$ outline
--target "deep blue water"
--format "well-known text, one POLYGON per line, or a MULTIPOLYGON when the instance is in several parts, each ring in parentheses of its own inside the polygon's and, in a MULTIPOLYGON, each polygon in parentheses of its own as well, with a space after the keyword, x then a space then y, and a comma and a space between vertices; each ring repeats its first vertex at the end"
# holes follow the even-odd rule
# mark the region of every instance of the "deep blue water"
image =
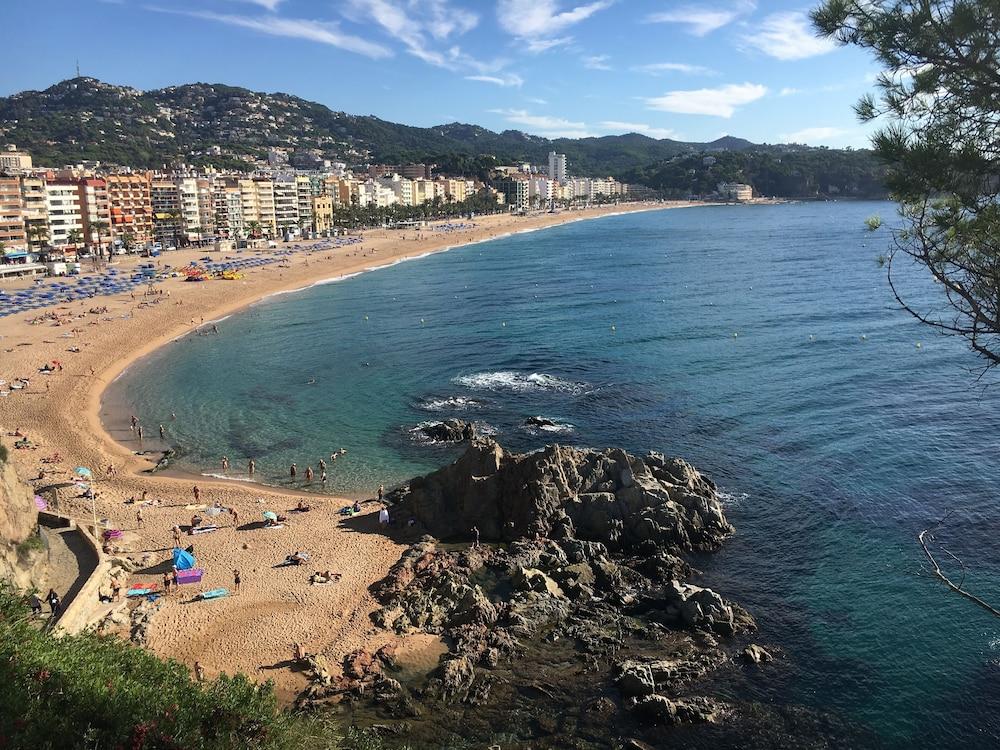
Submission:
MULTIPOLYGON (((721 553, 697 562, 712 586, 747 605, 761 623, 760 642, 781 646, 787 658, 755 687, 757 699, 806 703, 868 726, 889 746, 995 746, 1000 743, 1000 623, 929 576, 916 533, 950 512, 938 538, 967 563, 966 585, 988 600, 1000 602, 998 521, 1000 414, 996 390, 974 382, 977 362, 961 342, 937 336, 896 307, 876 257, 886 249, 895 213, 890 203, 819 203, 777 206, 697 208, 612 217, 496 240, 266 301, 222 323, 220 336, 186 337, 136 365, 116 387, 146 424, 166 423, 187 467, 215 472, 220 455, 229 455, 235 475, 253 455, 261 478, 283 483, 293 460, 301 470, 341 446, 349 451, 331 467, 330 491, 365 493, 438 466, 455 451, 414 441, 408 429, 425 420, 459 415, 489 425, 509 448, 530 449, 554 440, 683 455, 714 477, 731 497, 728 511, 739 532, 721 553), (530 432, 520 422, 535 413, 573 426, 562 434, 530 432), (875 212, 886 220, 883 229, 869 233, 862 221, 875 212), (429 408, 454 398, 473 399, 476 405, 429 408)), ((918 275, 910 283, 919 299, 935 300, 936 289, 918 275)))

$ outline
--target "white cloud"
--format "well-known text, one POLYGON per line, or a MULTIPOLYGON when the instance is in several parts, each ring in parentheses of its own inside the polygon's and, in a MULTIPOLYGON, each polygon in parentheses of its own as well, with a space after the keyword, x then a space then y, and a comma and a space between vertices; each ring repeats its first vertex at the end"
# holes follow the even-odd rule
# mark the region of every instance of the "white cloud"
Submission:
POLYGON ((783 87, 779 92, 779 96, 783 97, 795 95, 803 93, 801 89, 796 88, 792 87, 783 87))
POLYGON ((525 101, 539 105, 547 105, 548 101, 544 99, 535 97, 528 97, 525 101))
POLYGON ((847 131, 841 128, 833 127, 822 126, 805 128, 791 133, 781 134, 781 138, 784 142, 816 145, 818 143, 827 143, 832 139, 838 139, 847 134, 847 131))
POLYGON ((831 39, 818 37, 812 30, 807 16, 800 12, 781 12, 767 16, 755 32, 742 36, 743 43, 779 60, 797 60, 825 54, 835 49, 836 45, 831 39))
POLYGON ((545 115, 537 115, 521 109, 493 109, 489 112, 503 115, 507 122, 529 129, 532 133, 549 138, 575 138, 592 137, 594 134, 588 130, 586 124, 582 122, 572 121, 562 118, 545 115))
POLYGON ((595 55, 584 57, 583 62, 584 67, 590 69, 608 71, 614 69, 607 63, 610 59, 610 55, 595 55))
POLYGON ((511 35, 526 43, 528 52, 540 52, 571 42, 571 36, 557 36, 570 27, 585 20, 594 14, 610 6, 614 0, 599 0, 562 10, 557 0, 497 0, 497 14, 499 25, 511 35))
POLYGON ((515 74, 501 74, 497 75, 479 75, 465 76, 466 80, 476 81, 496 84, 503 87, 519 87, 523 85, 523 79, 519 76, 515 74))
POLYGON ((274 12, 284 0, 235 0, 237 1, 252 4, 266 9, 270 11, 274 12))
POLYGON ((618 121, 603 121, 599 124, 602 130, 611 131, 618 133, 626 133, 633 132, 642 134, 652 138, 659 139, 667 138, 674 139, 678 139, 679 137, 676 131, 665 128, 656 128, 644 123, 638 123, 618 121))
POLYGON ((286 18, 279 18, 275 16, 251 17, 216 13, 208 11, 182 11, 149 6, 148 9, 157 12, 188 16, 252 30, 268 35, 303 39, 329 45, 372 58, 382 58, 391 56, 392 52, 385 47, 374 42, 342 32, 336 23, 313 20, 286 18))
POLYGON ((696 5, 681 6, 665 11, 653 13, 646 17, 646 22, 657 23, 676 23, 687 27, 688 32, 699 37, 704 36, 735 21, 742 16, 751 12, 756 8, 756 3, 751 0, 741 0, 729 6, 712 8, 696 5))
POLYGON ((635 66, 633 70, 637 72, 641 72, 655 75, 674 72, 695 75, 715 75, 716 71, 703 66, 683 63, 663 62, 635 66))
POLYGON ((730 84, 716 88, 670 91, 660 97, 645 98, 647 106, 651 109, 684 114, 698 114, 730 118, 738 107, 755 101, 766 95, 768 90, 765 86, 758 84, 744 83, 742 84, 730 84))

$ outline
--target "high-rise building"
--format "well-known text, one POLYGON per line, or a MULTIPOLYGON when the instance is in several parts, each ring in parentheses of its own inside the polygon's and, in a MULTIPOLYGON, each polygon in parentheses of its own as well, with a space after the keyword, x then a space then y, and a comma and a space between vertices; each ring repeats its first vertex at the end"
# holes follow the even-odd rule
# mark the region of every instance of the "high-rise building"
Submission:
POLYGON ((332 196, 324 195, 322 196, 315 196, 311 198, 312 204, 311 208, 312 214, 313 230, 318 233, 323 233, 328 231, 332 228, 333 206, 332 196))
POLYGON ((147 172, 140 173, 108 175, 105 179, 109 206, 112 239, 116 242, 128 240, 132 243, 141 244, 153 241, 153 215, 151 199, 151 175, 147 172))
POLYGON ((20 181, 13 177, 0 177, 0 242, 6 249, 27 250, 27 238, 24 213, 21 196, 20 181))
POLYGON ((25 175, 20 178, 21 200, 28 245, 31 249, 40 249, 49 240, 48 217, 48 201, 44 176, 25 175))
POLYGON ((55 247, 69 245, 82 246, 84 239, 79 188, 75 182, 54 180, 45 182, 47 205, 49 243, 55 247))
POLYGON ((181 209, 181 199, 177 184, 171 180, 163 179, 154 179, 151 183, 151 202, 154 226, 153 230, 156 241, 166 245, 172 245, 180 240, 185 233, 185 226, 183 222, 184 213, 181 209))
POLYGON ((277 232, 282 234, 293 228, 297 229, 299 224, 298 205, 298 195, 297 184, 293 178, 278 178, 273 183, 274 207, 274 220, 277 232))
POLYGON ((112 241, 111 228, 111 219, 109 199, 106 180, 99 178, 82 178, 76 181, 80 200, 80 207, 83 224, 83 235, 85 244, 102 249, 108 248, 112 241))
POLYGON ((550 152, 548 156, 548 173, 549 179, 561 182, 566 180, 566 155, 554 152, 550 152))

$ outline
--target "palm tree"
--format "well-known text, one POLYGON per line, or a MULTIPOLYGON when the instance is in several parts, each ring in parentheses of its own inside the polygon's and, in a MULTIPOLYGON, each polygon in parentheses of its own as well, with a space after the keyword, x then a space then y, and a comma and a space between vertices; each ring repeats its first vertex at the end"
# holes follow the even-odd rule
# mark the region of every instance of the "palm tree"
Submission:
POLYGON ((43 222, 28 223, 27 232, 30 242, 39 245, 43 245, 49 240, 49 229, 47 223, 43 222))
POLYGON ((106 231, 110 226, 109 222, 102 220, 92 221, 90 225, 92 238, 96 233, 98 249, 98 257, 102 263, 104 260, 104 250, 102 238, 102 233, 106 231))
POLYGON ((250 236, 254 238, 258 238, 262 235, 260 234, 261 226, 260 221, 252 220, 246 223, 246 228, 250 236))
POLYGON ((71 229, 67 234, 67 244, 77 245, 83 241, 83 234, 82 230, 78 229, 71 229))
POLYGON ((122 234, 121 238, 123 246, 129 252, 133 247, 135 243, 135 238, 133 234, 127 231, 122 234))

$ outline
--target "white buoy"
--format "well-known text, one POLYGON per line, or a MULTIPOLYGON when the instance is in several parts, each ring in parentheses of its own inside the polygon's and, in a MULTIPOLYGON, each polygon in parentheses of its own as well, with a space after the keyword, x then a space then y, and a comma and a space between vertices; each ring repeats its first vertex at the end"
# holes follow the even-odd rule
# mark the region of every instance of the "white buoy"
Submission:
POLYGON ((861 335, 861 340, 867 340, 867 336, 865 335, 861 335))
POLYGON ((734 338, 738 337, 738 333, 736 332, 734 332, 733 335, 734 338))
POLYGON ((610 327, 612 332, 616 331, 616 327, 615 325, 611 325, 611 327, 610 327))
POLYGON ((922 343, 918 342, 916 344, 916 348, 920 349, 921 347, 922 349, 922 343))
POLYGON ((810 335, 809 338, 810 341, 814 340, 814 335, 810 335))
POLYGON ((506 321, 502 322, 502 327, 506 327, 507 325, 506 321))
POLYGON ((425 321, 422 317, 420 320, 421 325, 422 324, 426 323, 425 322, 425 321))
POLYGON ((367 315, 365 315, 364 318, 365 321, 367 321, 369 320, 369 316, 367 315))

